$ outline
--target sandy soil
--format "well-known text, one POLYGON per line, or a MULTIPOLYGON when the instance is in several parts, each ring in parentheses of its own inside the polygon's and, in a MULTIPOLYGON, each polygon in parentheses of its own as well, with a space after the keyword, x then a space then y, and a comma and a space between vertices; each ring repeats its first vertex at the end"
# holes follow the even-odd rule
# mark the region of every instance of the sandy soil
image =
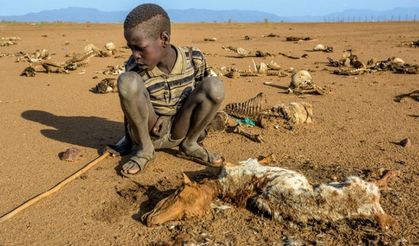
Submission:
MULTIPOLYGON (((295 101, 305 101, 314 104, 314 123, 298 127, 293 131, 270 128, 253 130, 263 134, 266 143, 259 144, 232 133, 214 132, 203 142, 208 148, 222 154, 230 163, 273 152, 279 160, 278 165, 299 171, 306 175, 312 183, 327 182, 350 175, 359 175, 367 179, 375 179, 384 169, 399 170, 401 174, 391 184, 391 190, 382 192, 381 202, 385 210, 398 221, 400 229, 382 232, 373 221, 356 221, 303 227, 293 224, 280 224, 255 214, 245 208, 232 207, 223 211, 216 211, 203 218, 192 219, 149 228, 138 221, 139 216, 153 207, 156 202, 180 185, 182 170, 196 181, 205 176, 205 167, 173 156, 175 151, 159 152, 155 161, 145 172, 132 179, 123 178, 118 175, 119 165, 127 158, 109 158, 59 192, 40 202, 0 225, 0 245, 161 245, 183 240, 212 245, 282 245, 292 240, 317 245, 412 245, 419 242, 419 195, 417 191, 419 172, 419 103, 411 99, 398 103, 393 101, 395 96, 419 88, 419 75, 406 75, 387 72, 345 77, 331 74, 326 68, 326 57, 340 58, 342 51, 351 48, 364 63, 373 56, 382 60, 396 55, 409 63, 419 64, 419 49, 398 45, 403 41, 413 41, 419 38, 418 23, 297 24, 174 24, 172 42, 179 45, 194 45, 206 52, 208 63, 214 67, 228 66, 246 70, 252 63, 250 58, 237 59, 220 47, 230 45, 254 51, 258 49, 276 54, 280 52, 299 56, 319 42, 334 47, 335 53, 309 53, 309 58, 296 60, 280 56, 265 58, 254 58, 256 62, 274 60, 285 69, 290 67, 312 69, 312 76, 318 85, 330 85, 333 93, 322 96, 307 96, 302 98, 262 84, 268 81, 287 86, 291 78, 259 77, 231 79, 225 78, 226 96, 224 104, 246 100, 264 91, 270 105, 295 101), (283 41, 290 35, 311 37, 316 40, 297 43, 283 41), (405 148, 393 143, 407 137, 412 141, 411 147, 405 148), (203 37, 218 37, 217 42, 204 42, 203 37), (280 34, 275 38, 261 38, 268 33, 280 34), (245 35, 253 36, 255 40, 243 40, 245 35)), ((98 149, 117 140, 123 132, 122 116, 117 94, 94 94, 88 90, 106 76, 98 73, 109 65, 122 65, 131 53, 123 49, 120 58, 91 58, 88 65, 68 74, 38 74, 32 78, 18 76, 29 63, 15 61, 15 57, 0 57, 0 214, 5 213, 35 195, 48 189, 96 157, 98 149), (63 162, 57 155, 71 145, 80 149, 83 156, 76 162, 63 162)), ((125 45, 121 25, 71 24, 0 24, 0 37, 17 36, 22 38, 16 46, 0 47, 0 53, 29 52, 44 48, 56 53, 51 60, 64 62, 66 54, 83 51, 85 45, 92 43, 99 47, 111 41, 119 48, 125 45)))

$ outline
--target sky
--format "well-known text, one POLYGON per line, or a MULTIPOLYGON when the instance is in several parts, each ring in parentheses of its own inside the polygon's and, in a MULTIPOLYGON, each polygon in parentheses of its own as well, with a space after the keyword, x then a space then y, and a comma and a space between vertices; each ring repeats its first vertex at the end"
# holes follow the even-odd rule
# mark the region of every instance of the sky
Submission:
POLYGON ((261 0, 257 1, 253 0, 161 0, 140 1, 130 0, 71 0, 67 1, 57 0, 0 0, 0 16, 21 15, 31 12, 39 12, 43 10, 59 9, 69 7, 81 7, 94 8, 105 11, 130 10, 139 4, 149 2, 156 3, 167 9, 181 9, 196 8, 201 9, 224 10, 238 9, 243 10, 257 10, 276 14, 280 16, 322 15, 342 11, 346 9, 369 9, 378 11, 392 9, 398 7, 408 8, 413 7, 419 8, 419 0, 261 0))

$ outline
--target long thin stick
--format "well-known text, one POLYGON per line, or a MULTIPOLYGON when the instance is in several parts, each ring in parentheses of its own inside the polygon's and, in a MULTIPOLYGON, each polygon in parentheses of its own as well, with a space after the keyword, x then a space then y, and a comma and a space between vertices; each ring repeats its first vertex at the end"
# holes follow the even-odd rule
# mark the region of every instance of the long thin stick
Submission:
POLYGON ((58 191, 64 186, 68 183, 72 181, 87 171, 98 163, 102 160, 109 156, 111 154, 108 152, 104 152, 104 153, 89 163, 87 164, 82 168, 59 183, 49 190, 40 194, 39 194, 25 202, 11 211, 0 217, 0 223, 1 223, 13 217, 18 213, 23 210, 39 201, 58 191))

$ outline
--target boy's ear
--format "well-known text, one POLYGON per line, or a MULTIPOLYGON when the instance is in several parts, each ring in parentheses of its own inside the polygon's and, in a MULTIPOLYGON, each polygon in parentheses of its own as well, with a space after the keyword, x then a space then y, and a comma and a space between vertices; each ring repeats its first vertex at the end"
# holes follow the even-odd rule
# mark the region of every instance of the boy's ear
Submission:
POLYGON ((170 42, 170 35, 167 31, 163 31, 160 35, 160 38, 164 44, 166 44, 170 42))

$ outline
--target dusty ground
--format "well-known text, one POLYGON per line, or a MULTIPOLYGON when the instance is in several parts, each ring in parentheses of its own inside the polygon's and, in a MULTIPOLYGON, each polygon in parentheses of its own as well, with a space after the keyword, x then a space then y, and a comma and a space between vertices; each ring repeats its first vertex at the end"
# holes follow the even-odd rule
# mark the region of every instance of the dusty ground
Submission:
MULTIPOLYGON (((334 75, 324 69, 327 56, 339 59, 342 51, 351 48, 363 62, 372 57, 380 59, 397 56, 409 63, 419 63, 419 49, 398 46, 403 41, 413 41, 419 38, 418 23, 294 24, 175 24, 173 28, 173 43, 180 45, 194 45, 206 52, 209 65, 219 67, 224 65, 246 70, 252 63, 251 58, 237 59, 220 47, 224 45, 238 46, 251 50, 261 49, 275 54, 279 52, 301 55, 318 43, 334 47, 335 53, 309 53, 309 58, 296 60, 280 56, 268 58, 255 58, 256 62, 274 60, 284 68, 294 67, 312 69, 315 82, 319 85, 330 85, 333 93, 323 96, 308 96, 304 98, 282 93, 280 89, 262 85, 267 80, 286 86, 291 78, 261 77, 232 79, 224 78, 226 93, 225 104, 245 100, 261 92, 266 93, 270 105, 295 101, 308 101, 314 106, 314 123, 290 131, 272 128, 254 130, 262 133, 267 143, 261 144, 252 142, 241 136, 229 133, 212 133, 204 142, 207 147, 221 154, 228 160, 233 162, 273 152, 278 158, 278 165, 300 171, 306 175, 312 183, 329 182, 334 178, 339 180, 348 175, 358 175, 373 180, 383 169, 400 170, 400 175, 391 185, 392 190, 383 192, 381 202, 385 210, 399 222, 399 230, 381 232, 373 221, 342 222, 330 225, 313 225, 303 228, 293 224, 278 224, 242 208, 233 207, 224 211, 215 211, 206 217, 148 228, 138 221, 139 216, 153 207, 156 202, 180 185, 182 170, 196 180, 202 178, 205 167, 174 157, 173 152, 159 152, 155 161, 146 171, 131 180, 117 175, 121 158, 109 158, 56 194, 49 197, 0 225, 0 245, 157 245, 174 242, 175 238, 213 245, 280 245, 293 240, 311 244, 323 245, 366 244, 412 245, 419 242, 419 195, 417 191, 419 171, 419 103, 410 99, 399 103, 392 101, 395 96, 419 88, 419 75, 404 75, 388 72, 346 77, 334 75), (284 42, 286 36, 311 36, 316 40, 299 43, 284 42), (393 143, 407 137, 411 139, 412 146, 405 148, 393 143), (218 37, 217 42, 204 42, 203 37, 218 37), (275 38, 261 38, 268 33, 280 34, 275 38), (243 40, 244 35, 253 36, 254 40, 243 40)), ((0 57, 0 214, 5 213, 31 197, 48 189, 97 156, 97 150, 107 144, 115 142, 123 132, 122 117, 117 94, 94 94, 88 90, 106 76, 95 73, 111 65, 122 65, 130 53, 126 49, 120 58, 92 58, 82 74, 80 69, 68 74, 38 74, 32 78, 18 76, 28 63, 16 63, 14 57, 0 57), (72 163, 61 161, 57 155, 71 145, 80 149, 83 155, 79 161, 72 163)), ((45 48, 56 54, 51 58, 55 61, 64 61, 66 53, 81 52, 86 44, 92 43, 99 47, 110 41, 121 47, 125 45, 121 25, 69 24, 8 24, 0 23, 0 37, 17 36, 22 38, 16 46, 0 47, 0 53, 29 52, 45 48)))

